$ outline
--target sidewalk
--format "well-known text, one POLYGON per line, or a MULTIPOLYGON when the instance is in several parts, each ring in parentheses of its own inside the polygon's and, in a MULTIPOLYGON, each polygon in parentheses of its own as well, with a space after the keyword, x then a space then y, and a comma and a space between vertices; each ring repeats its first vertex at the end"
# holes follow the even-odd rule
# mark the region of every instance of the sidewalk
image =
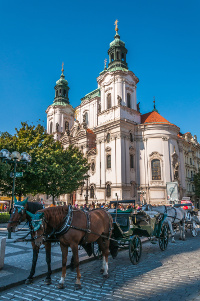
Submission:
MULTIPOLYGON (((4 266, 0 271, 0 291, 19 285, 24 283, 28 276, 29 275, 32 263, 32 247, 31 242, 20 242, 14 243, 15 240, 24 236, 29 232, 29 228, 23 222, 19 227, 20 231, 15 233, 11 233, 11 239, 6 239, 6 248, 4 266)), ((62 256, 59 243, 52 243, 51 260, 52 264, 51 265, 53 273, 61 271, 62 263, 62 256)), ((39 252, 36 268, 35 279, 46 275, 47 271, 46 256, 44 247, 42 246, 39 252)), ((80 264, 90 261, 94 260, 93 255, 89 258, 84 249, 80 249, 79 252, 79 256, 80 264)), ((7 224, 0 224, 0 236, 8 238, 7 224)), ((67 266, 69 266, 71 259, 72 253, 70 247, 69 249, 68 258, 67 262, 67 266)), ((143 237, 142 242, 148 241, 147 239, 143 237)))

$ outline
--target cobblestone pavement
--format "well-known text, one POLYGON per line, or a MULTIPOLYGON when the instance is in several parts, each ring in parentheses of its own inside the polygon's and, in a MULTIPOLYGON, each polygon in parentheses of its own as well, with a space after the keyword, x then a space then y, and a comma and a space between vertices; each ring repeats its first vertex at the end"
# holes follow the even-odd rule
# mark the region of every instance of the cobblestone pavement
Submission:
POLYGON ((167 250, 162 253, 157 244, 152 244, 148 242, 143 244, 143 249, 141 261, 137 266, 133 266, 130 261, 127 250, 120 252, 115 260, 109 257, 109 273, 110 277, 105 281, 100 273, 101 264, 100 260, 89 262, 81 265, 80 268, 82 276, 82 289, 77 292, 74 288, 76 274, 68 269, 64 289, 60 290, 56 288, 61 275, 60 271, 52 275, 52 284, 47 287, 44 283, 44 278, 35 280, 33 285, 28 286, 24 284, 0 293, 0 301, 11 300, 42 300, 47 301, 56 300, 128 300, 173 301, 200 300, 200 233, 194 238, 187 233, 185 242, 177 240, 175 244, 169 243, 167 250))
MULTIPOLYGON (((32 263, 32 256, 33 252, 32 249, 31 242, 20 242, 14 243, 15 240, 24 236, 29 232, 25 224, 21 224, 20 228, 25 226, 24 231, 15 232, 11 234, 12 239, 6 239, 6 248, 4 264, 4 268, 0 272, 0 291, 6 286, 12 285, 15 283, 23 283, 28 276, 29 275, 32 263)), ((60 249, 60 245, 56 243, 52 243, 52 251, 51 255, 52 265, 52 270, 56 270, 62 267, 62 257, 60 249)), ((47 272, 46 255, 43 245, 40 249, 37 263, 35 276, 43 275, 47 272)), ((2 225, 1 223, 0 228, 0 236, 7 237, 8 236, 6 228, 7 226, 6 224, 2 225)), ((80 260, 84 260, 89 257, 83 249, 79 251, 80 260)), ((68 263, 70 263, 71 256, 72 254, 71 249, 69 249, 68 263)))

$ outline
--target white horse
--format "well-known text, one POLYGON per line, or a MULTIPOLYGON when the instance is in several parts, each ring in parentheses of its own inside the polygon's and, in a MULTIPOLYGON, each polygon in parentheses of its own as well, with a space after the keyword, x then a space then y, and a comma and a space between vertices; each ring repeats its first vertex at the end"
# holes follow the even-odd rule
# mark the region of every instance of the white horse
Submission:
POLYGON ((185 211, 181 208, 170 207, 164 206, 153 206, 149 204, 145 205, 142 208, 143 211, 154 211, 165 214, 166 212, 167 216, 164 222, 168 223, 172 238, 172 242, 175 242, 174 235, 175 235, 175 231, 173 229, 173 224, 178 224, 179 226, 180 231, 180 235, 179 239, 181 240, 185 240, 185 223, 186 215, 185 211))

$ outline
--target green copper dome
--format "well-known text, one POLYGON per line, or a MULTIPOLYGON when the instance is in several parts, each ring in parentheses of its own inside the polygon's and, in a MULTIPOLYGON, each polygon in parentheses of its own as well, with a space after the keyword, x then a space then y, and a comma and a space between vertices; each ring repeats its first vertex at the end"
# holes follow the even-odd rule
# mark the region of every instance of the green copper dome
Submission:
POLYGON ((56 82, 56 86, 54 87, 55 91, 55 96, 53 105, 57 105, 58 104, 60 105, 65 104, 69 104, 68 91, 69 91, 68 82, 65 78, 64 74, 63 63, 62 66, 62 73, 59 80, 57 81, 56 82))
POLYGON ((110 47, 119 46, 125 47, 125 43, 121 40, 120 41, 120 37, 118 33, 117 33, 114 38, 116 39, 110 43, 110 47))
POLYGON ((110 43, 110 47, 108 51, 109 58, 108 71, 121 70, 128 70, 128 66, 126 60, 127 49, 125 48, 125 44, 121 39, 120 41, 120 37, 118 33, 118 28, 116 28, 116 35, 114 36, 115 40, 110 43))

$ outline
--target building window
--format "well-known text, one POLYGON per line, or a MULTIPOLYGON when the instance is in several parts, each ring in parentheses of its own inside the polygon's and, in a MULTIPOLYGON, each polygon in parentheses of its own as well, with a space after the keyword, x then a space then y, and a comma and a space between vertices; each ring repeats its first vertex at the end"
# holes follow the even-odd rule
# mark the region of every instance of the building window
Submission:
POLYGON ((107 96, 107 109, 110 109, 111 107, 111 96, 110 92, 107 96))
POLYGON ((91 165, 91 169, 94 173, 95 169, 95 163, 93 161, 91 165))
POLYGON ((130 158, 130 168, 134 168, 134 157, 131 153, 130 158))
POLYGON ((66 97, 66 90, 63 91, 63 96, 66 97))
POLYGON ((59 95, 61 96, 61 88, 59 91, 59 95))
POLYGON ((50 134, 52 134, 53 128, 53 122, 50 122, 50 134))
POLYGON ((111 54, 111 62, 114 61, 114 54, 111 54))
POLYGON ((121 58, 122 61, 124 61, 124 53, 122 53, 121 58))
POLYGON ((117 52, 117 60, 119 60, 119 52, 117 52))
POLYGON ((90 191, 90 198, 94 198, 94 188, 95 187, 91 186, 90 191))
POLYGON ((107 168, 111 168, 111 155, 107 155, 107 168))
POLYGON ((131 108, 131 96, 128 92, 127 97, 127 107, 130 108, 131 108))
POLYGON ((130 135, 130 142, 133 142, 133 136, 131 132, 130 135))
POLYGON ((155 159, 151 161, 152 176, 152 180, 161 180, 161 173, 160 160, 156 159, 155 159))
POLYGON ((192 158, 190 158, 190 165, 192 165, 192 158))
POLYGON ((107 197, 111 197, 111 187, 109 183, 106 188, 106 195, 107 197))
POLYGON ((110 141, 110 133, 108 133, 106 139, 107 143, 111 142, 110 141))
POLYGON ((58 89, 56 92, 56 97, 58 97, 58 89))

